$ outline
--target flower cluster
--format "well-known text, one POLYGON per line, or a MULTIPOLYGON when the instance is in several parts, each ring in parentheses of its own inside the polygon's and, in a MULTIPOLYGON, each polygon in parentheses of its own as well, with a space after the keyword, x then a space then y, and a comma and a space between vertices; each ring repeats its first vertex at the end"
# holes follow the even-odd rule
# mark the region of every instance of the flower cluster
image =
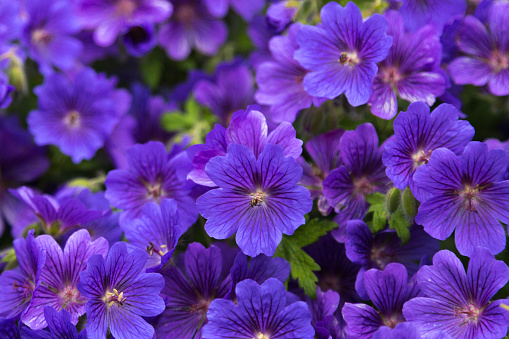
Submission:
POLYGON ((509 2, 503 0, 21 0, 0 2, 0 338, 134 339, 501 339, 509 335, 509 252, 507 248, 509 216, 509 2))

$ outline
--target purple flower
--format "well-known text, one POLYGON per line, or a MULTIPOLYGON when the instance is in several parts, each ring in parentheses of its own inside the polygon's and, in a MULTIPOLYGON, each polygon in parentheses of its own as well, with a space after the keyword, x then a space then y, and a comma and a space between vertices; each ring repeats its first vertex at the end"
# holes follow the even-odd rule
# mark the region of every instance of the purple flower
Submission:
POLYGON ((118 35, 125 33, 133 26, 141 26, 147 24, 153 24, 162 22, 171 15, 173 9, 172 4, 164 0, 81 0, 79 7, 79 14, 83 22, 84 27, 90 29, 94 29, 94 40, 97 45, 105 47, 112 45, 118 35))
MULTIPOLYGON (((381 327, 378 331, 373 334, 373 339, 420 339, 422 338, 417 327, 414 323, 405 322, 399 324, 392 329, 386 326, 381 327)), ((447 339, 445 337, 441 339, 447 339)))
POLYGON ((8 107, 11 103, 12 102, 12 98, 11 94, 15 89, 15 87, 9 84, 9 80, 7 76, 4 73, 0 72, 0 109, 4 109, 8 107))
POLYGON ((64 309, 58 311, 51 307, 47 306, 44 309, 44 316, 48 325, 49 332, 42 330, 31 330, 27 327, 22 327, 21 332, 21 338, 24 339, 85 339, 87 338, 86 330, 81 331, 79 334, 75 326, 71 320, 71 315, 64 309))
POLYGON ((418 0, 402 0, 403 4, 399 10, 403 18, 406 28, 411 31, 415 31, 424 26, 430 24, 434 27, 438 33, 441 33, 444 26, 447 23, 455 16, 464 15, 467 5, 466 0, 428 0, 424 1, 418 0))
POLYGON ((30 230, 25 240, 22 238, 12 241, 19 266, 11 270, 4 271, 0 276, 0 289, 2 292, 2 298, 0 298, 0 316, 8 318, 14 318, 23 317, 31 302, 33 290, 40 285, 40 277, 46 258, 46 254, 45 250, 39 247, 36 242, 34 236, 34 231, 30 230))
POLYGON ((244 253, 253 257, 261 253, 268 255, 273 255, 277 246, 280 242, 283 233, 291 235, 299 226, 305 223, 304 215, 310 211, 312 207, 309 191, 303 187, 296 185, 302 175, 302 169, 292 157, 285 157, 283 149, 278 145, 267 144, 257 159, 253 153, 248 147, 232 143, 228 147, 227 155, 216 157, 209 161, 206 167, 206 172, 219 188, 209 191, 197 199, 197 205, 201 215, 207 219, 205 229, 209 236, 218 239, 225 239, 237 232, 236 242, 244 253))
POLYGON ((317 289, 316 300, 307 299, 308 307, 312 314, 312 324, 315 329, 315 338, 322 339, 345 339, 346 337, 344 322, 340 312, 341 308, 337 309, 340 305, 340 298, 337 292, 330 290, 326 292, 322 292, 318 286, 317 289))
POLYGON ((164 284, 162 276, 156 273, 143 273, 148 254, 144 251, 133 248, 129 252, 125 243, 117 243, 111 248, 106 260, 100 255, 95 255, 90 258, 87 265, 87 269, 80 274, 79 292, 88 300, 85 307, 87 315, 86 331, 89 338, 105 338, 108 329, 114 337, 119 339, 130 338, 143 338, 152 339, 155 330, 141 317, 151 317, 156 316, 164 310, 164 301, 159 295, 164 284))
POLYGON ((20 337, 20 330, 15 321, 16 320, 10 319, 0 319, 0 337, 8 339, 19 339, 20 337))
POLYGON ((223 125, 227 125, 235 112, 244 108, 253 103, 254 85, 253 77, 248 67, 242 63, 240 59, 233 62, 222 63, 217 68, 213 79, 203 79, 198 81, 194 87, 193 92, 196 99, 199 103, 210 108, 213 113, 218 116, 223 125))
POLYGON ((101 74, 97 74, 91 69, 82 69, 71 81, 62 74, 54 74, 47 77, 43 85, 36 87, 34 91, 38 97, 38 109, 30 112, 27 120, 30 132, 34 135, 35 142, 39 145, 57 145, 62 153, 70 156, 75 163, 79 163, 84 159, 90 160, 99 148, 103 146, 106 140, 113 130, 123 112, 128 108, 130 96, 126 90, 115 90, 116 80, 106 78, 101 74))
POLYGON ((385 15, 389 24, 388 35, 393 36, 393 44, 386 59, 379 64, 378 72, 373 81, 372 92, 369 102, 373 114, 384 119, 392 119, 398 113, 397 100, 397 94, 403 99, 411 102, 424 101, 430 106, 434 104, 436 97, 441 96, 446 88, 446 80, 440 66, 442 49, 439 37, 436 36, 434 27, 430 25, 425 26, 414 33, 405 33, 402 19, 399 13, 395 11, 390 11, 385 15))
POLYGON ((239 283, 236 288, 237 304, 229 300, 215 300, 211 303, 207 316, 209 320, 208 324, 204 326, 202 337, 206 339, 247 338, 259 338, 284 339, 291 338, 312 339, 315 331, 311 325, 311 314, 304 302, 298 301, 286 307, 286 293, 283 283, 271 277, 261 285, 252 280, 246 280, 239 283))
POLYGON ((407 302, 404 306, 403 312, 406 319, 416 324, 423 335, 427 337, 442 331, 454 338, 478 338, 491 339, 500 338, 507 334, 509 323, 506 310, 499 306, 502 300, 490 302, 495 293, 509 281, 509 268, 504 262, 495 260, 488 250, 479 247, 473 250, 466 274, 461 261, 451 252, 447 250, 440 251, 433 257, 433 266, 423 266, 417 274, 417 282, 425 297, 418 297, 407 302))
POLYGON ((162 271, 165 281, 165 286, 161 294, 167 298, 166 310, 158 317, 154 325, 157 337, 166 338, 184 339, 201 338, 202 327, 207 321, 207 311, 212 300, 225 297, 231 287, 231 280, 229 276, 230 268, 226 263, 228 259, 219 247, 213 246, 207 249, 198 243, 192 243, 187 248, 184 258, 183 270, 171 265, 165 266, 162 271))
POLYGON ((479 142, 470 142, 466 147, 461 157, 456 155, 450 150, 445 148, 436 149, 432 154, 428 164, 421 166, 414 175, 414 180, 417 186, 432 195, 428 200, 422 201, 415 219, 417 223, 423 225, 425 231, 433 237, 444 241, 455 229, 455 242, 460 253, 464 255, 470 255, 476 246, 483 246, 489 249, 493 254, 497 254, 505 248, 506 239, 504 229, 500 222, 509 223, 509 181, 502 181, 508 165, 507 153, 498 149, 488 151, 487 146, 479 142))
POLYGON ((509 94, 509 33, 506 27, 509 17, 509 4, 502 2, 497 2, 491 6, 488 18, 488 29, 483 23, 473 16, 467 16, 463 21, 459 29, 457 40, 458 47, 465 55, 455 59, 449 64, 448 69, 452 79, 457 84, 471 84, 477 86, 483 86, 487 84, 491 93, 494 95, 504 96, 509 94))
POLYGON ((88 230, 78 230, 69 237, 63 250, 57 242, 49 235, 42 235, 36 238, 37 245, 46 251, 46 261, 40 276, 41 284, 36 287, 32 295, 32 301, 26 312, 20 319, 32 329, 42 329, 48 325, 45 319, 45 307, 48 306, 58 310, 64 309, 70 313, 72 324, 77 324, 79 317, 85 313, 85 304, 86 300, 78 291, 79 274, 86 269, 88 259, 95 254, 106 256, 109 248, 108 242, 104 238, 100 238, 92 242, 88 230))
POLYGON ((388 21, 382 16, 376 13, 363 23, 362 15, 359 9, 353 2, 349 2, 344 8, 336 2, 330 2, 321 9, 321 16, 322 24, 318 26, 304 26, 298 31, 297 42, 300 47, 295 53, 295 58, 302 66, 310 71, 304 78, 303 83, 305 89, 311 96, 333 99, 344 92, 351 106, 357 106, 367 103, 371 93, 371 85, 378 68, 376 64, 386 58, 392 43, 392 37, 386 35, 388 21))
POLYGON ((47 1, 29 0, 24 2, 26 13, 27 11, 28 20, 24 27, 21 41, 29 50, 31 58, 39 63, 42 73, 50 73, 52 65, 64 70, 69 70, 74 66, 83 47, 81 41, 71 36, 81 30, 81 24, 73 10, 73 6, 66 0, 47 1))
POLYGON ((198 51, 206 55, 214 55, 222 44, 226 41, 227 35, 227 28, 224 22, 214 17, 209 11, 202 0, 170 0, 174 7, 173 14, 168 22, 162 26, 159 32, 159 43, 166 51, 170 58, 177 60, 183 60, 188 57, 193 47, 198 51))
POLYGON ((188 172, 189 162, 186 152, 181 152, 177 154, 168 154, 164 145, 160 142, 149 142, 142 145, 137 144, 127 151, 128 169, 118 169, 109 172, 105 181, 106 189, 105 196, 114 207, 125 210, 119 220, 121 224, 128 220, 139 216, 144 205, 153 201, 160 204, 163 199, 170 198, 175 200, 178 206, 182 223, 182 229, 185 230, 197 220, 197 214, 194 199, 189 196, 190 188, 185 179, 188 172))
POLYGON ((235 300, 235 288, 238 283, 244 280, 250 279, 255 281, 260 284, 261 284, 270 278, 274 278, 284 283, 287 280, 290 273, 290 264, 285 259, 276 257, 272 258, 261 254, 253 258, 248 262, 248 257, 240 251, 236 257, 233 265, 231 269, 231 276, 232 282, 231 289, 228 296, 233 300, 235 300))
POLYGON ((403 189, 409 186, 414 196, 419 200, 424 200, 430 195, 415 185, 413 178, 414 174, 419 167, 428 162, 433 151, 438 148, 444 147, 458 155, 462 153, 468 142, 472 140, 475 131, 468 121, 457 120, 459 112, 454 106, 446 104, 439 105, 430 115, 430 108, 423 102, 411 103, 406 112, 401 112, 394 122, 395 139, 386 144, 382 160, 385 166, 387 166, 386 173, 396 188, 403 189))
POLYGON ((23 22, 20 17, 20 3, 12 1, 5 1, 0 4, 0 53, 3 53, 8 50, 14 40, 16 40, 20 38, 23 22))
POLYGON ((301 26, 300 24, 294 24, 289 28, 288 35, 284 36, 275 36, 269 41, 269 46, 273 59, 260 65, 257 69, 256 76, 258 87, 255 97, 258 103, 271 106, 270 115, 274 122, 286 121, 293 123, 298 113, 302 109, 308 108, 313 104, 317 107, 327 99, 323 98, 316 98, 310 95, 304 90, 303 78, 309 72, 299 64, 293 57, 294 52, 298 47, 296 40, 298 31, 301 26))
POLYGON ((145 55, 151 51, 157 44, 157 37, 154 25, 150 23, 146 24, 138 25, 130 27, 122 36, 124 44, 128 53, 133 56, 138 57, 145 55))
POLYGON ((147 251, 149 256, 145 267, 154 270, 160 268, 171 258, 176 245, 181 234, 184 230, 181 229, 177 203, 172 199, 163 199, 159 205, 154 202, 150 202, 144 205, 140 217, 137 219, 126 221, 122 226, 126 237, 130 244, 136 247, 147 251))
POLYGON ((267 8, 266 19, 277 31, 282 32, 294 19, 296 14, 299 10, 302 4, 302 1, 282 0, 284 1, 274 2, 267 8))
POLYGON ((336 219, 340 227, 332 233, 340 240, 344 238, 346 221, 353 219, 362 219, 370 205, 366 202, 366 196, 375 192, 385 192, 390 181, 385 174, 382 158, 383 148, 378 147, 378 137, 375 128, 369 122, 359 126, 353 131, 346 131, 342 137, 339 145, 340 155, 343 164, 329 173, 327 177, 323 182, 323 193, 329 203, 336 211, 340 213, 336 219))
POLYGON ((354 304, 346 303, 343 309, 342 313, 347 325, 346 331, 349 336, 361 339, 367 339, 372 338, 374 333, 383 326, 387 326, 393 328, 398 324, 405 321, 402 311, 404 303, 413 298, 420 292, 416 285, 408 282, 408 277, 406 268, 402 265, 397 263, 391 263, 383 271, 375 269, 371 269, 364 274, 365 287, 368 295, 376 309, 365 304, 354 304))
POLYGON ((439 242, 431 237, 419 226, 416 225, 410 228, 410 239, 408 243, 403 245, 396 232, 384 231, 373 235, 366 223, 360 220, 352 220, 347 222, 347 235, 345 245, 347 257, 353 262, 362 267, 357 276, 356 289, 363 299, 368 299, 364 283, 364 273, 369 269, 374 268, 382 270, 386 268, 388 264, 395 262, 403 264, 411 277, 417 272, 420 267, 420 262, 429 258, 430 259, 439 248, 439 242))
POLYGON ((227 14, 229 5, 247 22, 251 22, 255 15, 261 12, 265 4, 265 0, 203 0, 208 9, 211 14, 218 17, 223 17, 227 14))
POLYGON ((300 155, 302 151, 302 141, 296 138, 296 133, 293 127, 290 123, 286 122, 281 123, 276 129, 269 133, 266 118, 259 110, 259 106, 249 106, 246 111, 242 110, 234 113, 227 129, 217 124, 212 131, 207 134, 205 144, 191 146, 188 151, 188 155, 192 159, 194 168, 190 173, 188 178, 201 185, 212 187, 217 186, 209 177, 205 171, 206 164, 214 157, 226 155, 228 144, 235 143, 249 147, 254 153, 257 159, 267 144, 279 145, 284 149, 285 156, 297 159, 300 155))
POLYGON ((270 51, 268 47, 268 43, 271 38, 281 32, 284 28, 281 29, 272 25, 268 21, 266 16, 259 15, 254 18, 250 23, 247 29, 247 33, 255 49, 250 56, 250 62, 255 70, 265 61, 271 61, 272 57, 270 51))

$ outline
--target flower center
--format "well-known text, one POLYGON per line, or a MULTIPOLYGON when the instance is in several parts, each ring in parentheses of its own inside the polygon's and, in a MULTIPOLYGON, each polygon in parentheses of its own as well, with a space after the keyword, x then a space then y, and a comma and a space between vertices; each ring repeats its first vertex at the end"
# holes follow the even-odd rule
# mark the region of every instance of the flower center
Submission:
POLYGON ((70 286, 66 286, 62 292, 60 294, 63 300, 63 305, 65 308, 68 304, 73 303, 79 302, 80 293, 79 292, 76 287, 70 286))
POLYGON ((266 334, 262 334, 264 333, 259 332, 256 337, 253 337, 253 339, 270 339, 270 337, 266 334))
POLYGON ((341 65, 347 65, 354 66, 360 63, 360 60, 356 52, 342 52, 338 60, 341 65))
POLYGON ((374 188, 372 184, 370 182, 368 178, 363 177, 354 181, 354 189, 355 193, 364 195, 365 196, 373 193, 374 192, 374 188))
POLYGON ((475 206, 477 198, 479 192, 479 188, 477 187, 472 187, 468 185, 465 185, 463 191, 459 192, 459 197, 464 200, 464 205, 467 211, 470 211, 475 212, 476 210, 476 206, 475 206))
POLYGON ((390 83, 388 84, 394 85, 402 79, 402 78, 398 71, 395 67, 389 67, 383 72, 382 79, 385 83, 390 83))
POLYGON ((148 40, 149 36, 144 28, 139 26, 134 26, 128 31, 127 35, 132 42, 136 44, 144 42, 148 40))
POLYGON ((115 289, 113 289, 113 292, 108 292, 106 293, 104 298, 103 299, 108 305, 110 308, 113 304, 117 304, 118 307, 123 306, 127 298, 123 296, 123 292, 119 292, 115 289))
POLYGON ((190 23, 196 19, 197 15, 195 8, 190 4, 183 4, 177 9, 175 15, 177 19, 177 21, 184 23, 190 23))
POLYGON ((66 114, 64 118, 64 122, 68 127, 73 128, 78 128, 81 124, 81 118, 80 113, 76 110, 71 110, 66 114))
POLYGON ((490 58, 488 62, 492 69, 495 73, 498 73, 503 70, 509 69, 509 57, 506 55, 497 50, 493 51, 490 58))
POLYGON ((261 191, 257 191, 256 193, 251 193, 251 198, 250 203, 251 207, 260 206, 263 202, 265 198, 265 194, 261 191))
POLYGON ((151 242, 149 242, 149 246, 147 246, 147 249, 146 249, 149 255, 151 256, 155 253, 162 257, 163 256, 168 252, 167 246, 165 245, 161 245, 160 248, 158 248, 151 242))
POLYGON ((160 198, 164 193, 162 186, 162 183, 158 181, 159 182, 157 182, 153 184, 147 184, 147 192, 148 196, 152 198, 156 201, 159 201, 160 198))
POLYGON ((14 281, 13 286, 13 290, 17 292, 22 292, 23 294, 23 302, 30 300, 31 298, 32 293, 35 288, 35 285, 32 280, 32 277, 29 277, 28 279, 23 282, 20 282, 14 281))
POLYGON ((339 275, 327 274, 320 278, 320 279, 318 283, 322 291, 326 291, 331 290, 338 292, 342 291, 341 290, 341 278, 339 275))
POLYGON ((136 9, 137 8, 137 4, 132 0, 119 0, 116 5, 116 11, 119 16, 125 16, 127 17, 132 15, 136 9))
POLYGON ((432 152, 430 149, 426 154, 423 149, 419 152, 415 153, 412 157, 414 161, 414 170, 424 164, 427 164, 430 158, 432 152))
POLYGON ((37 44, 47 44, 51 41, 52 37, 47 31, 41 28, 37 29, 35 29, 32 33, 31 37, 32 43, 37 44))
POLYGON ((464 321, 464 324, 468 324, 470 322, 477 325, 478 319, 483 310, 471 304, 464 308, 455 308, 454 313, 455 311, 455 317, 460 318, 464 321))
POLYGON ((386 317, 382 316, 383 321, 384 325, 392 329, 396 327, 398 324, 405 321, 401 315, 393 315, 389 317, 386 317))
POLYGON ((205 315, 207 312, 211 302, 211 300, 200 300, 200 302, 194 305, 192 305, 189 311, 191 312, 189 313, 200 313, 205 315))

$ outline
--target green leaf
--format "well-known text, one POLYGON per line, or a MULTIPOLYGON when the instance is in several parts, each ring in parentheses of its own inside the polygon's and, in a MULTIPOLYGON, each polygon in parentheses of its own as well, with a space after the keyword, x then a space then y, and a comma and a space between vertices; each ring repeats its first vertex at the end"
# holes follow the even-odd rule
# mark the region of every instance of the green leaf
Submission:
POLYGON ((16 255, 14 249, 10 249, 2 259, 1 262, 3 263, 7 263, 16 259, 16 255))
POLYGON ((321 220, 316 218, 306 222, 306 224, 299 227, 290 238, 293 244, 301 248, 316 242, 321 237, 325 235, 325 234, 338 226, 335 222, 328 220, 321 220))
POLYGON ((388 216, 385 199, 386 201, 385 195, 377 192, 367 196, 366 200, 370 205, 369 210, 368 208, 368 213, 373 212, 372 232, 376 232, 380 231, 384 229, 387 223, 387 218, 388 216))
POLYGON ((161 122, 164 129, 170 132, 176 132, 183 131, 187 130, 192 127, 193 123, 193 117, 176 112, 171 112, 163 115, 161 122))
POLYGON ((164 58, 163 58, 155 51, 150 54, 142 60, 140 67, 144 81, 153 89, 157 88, 160 82, 163 71, 163 62, 164 58))
POLYGON ((395 229, 399 238, 401 239, 402 245, 406 244, 409 240, 410 236, 409 228, 411 224, 407 219, 404 214, 400 207, 397 211, 390 216, 389 225, 391 229, 395 229))

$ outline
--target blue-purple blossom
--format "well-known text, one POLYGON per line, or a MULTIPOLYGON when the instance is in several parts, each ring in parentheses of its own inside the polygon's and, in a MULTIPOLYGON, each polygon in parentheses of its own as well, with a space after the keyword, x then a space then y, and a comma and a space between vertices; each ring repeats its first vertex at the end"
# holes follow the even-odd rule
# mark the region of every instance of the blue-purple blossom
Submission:
POLYGON ((163 0, 80 0, 79 5, 78 12, 85 28, 94 29, 94 40, 97 45, 106 47, 112 45, 118 35, 127 33, 133 27, 147 24, 160 23, 170 16, 173 8, 170 2, 163 0))
POLYGON ((250 338, 288 339, 293 338, 310 339, 314 338, 314 330, 311 324, 312 316, 305 303, 300 301, 295 302, 286 307, 286 293, 283 283, 271 277, 261 285, 252 280, 245 280, 239 283, 236 288, 237 306, 233 301, 216 299, 210 305, 207 315, 209 322, 204 327, 202 335, 203 339, 250 338))
POLYGON ((457 42, 459 49, 464 55, 458 57, 451 62, 448 67, 449 74, 456 84, 471 84, 477 86, 483 86, 487 84, 490 91, 493 95, 505 96, 509 94, 509 32, 507 29, 507 23, 509 20, 509 4, 502 2, 496 2, 490 7, 488 18, 487 27, 478 19, 473 16, 467 16, 458 29, 457 42))
POLYGON ((101 74, 97 74, 91 69, 84 68, 71 79, 62 74, 53 74, 47 77, 43 85, 36 87, 34 91, 38 97, 38 109, 30 112, 27 120, 29 129, 38 145, 57 145, 61 152, 71 157, 74 163, 78 163, 85 159, 90 160, 104 144, 122 115, 126 112, 129 106, 130 96, 126 90, 116 90, 116 80, 107 78, 101 74))
POLYGON ((508 164, 507 153, 499 149, 488 151, 487 146, 479 142, 471 142, 466 146, 462 155, 458 156, 448 149, 442 148, 433 151, 427 164, 420 167, 413 176, 416 186, 432 195, 429 199, 422 201, 415 219, 417 223, 423 225, 426 232, 436 239, 444 240, 455 231, 455 240, 457 248, 462 255, 470 255, 477 245, 488 248, 492 254, 497 254, 505 248, 506 240, 504 228, 499 222, 509 223, 509 182, 503 180, 508 164))
POLYGON ((19 339, 20 337, 20 330, 16 323, 17 322, 13 319, 6 319, 0 318, 0 337, 8 339, 19 339))
POLYGON ((402 0, 403 4, 399 10, 404 20, 405 26, 409 31, 415 31, 428 24, 433 25, 438 33, 441 33, 445 24, 452 20, 453 16, 460 16, 464 14, 467 7, 466 0, 428 0, 424 1, 420 0, 402 0))
POLYGON ((250 62, 255 70, 264 62, 272 60, 272 56, 268 47, 269 40, 274 36, 282 32, 285 27, 281 28, 273 25, 267 20, 268 16, 260 15, 254 18, 250 23, 247 29, 247 33, 251 40, 255 48, 251 53, 250 58, 250 62))
POLYGON ((462 153, 468 142, 472 140, 475 131, 468 121, 458 120, 459 111, 451 105, 445 104, 439 105, 431 114, 429 107, 421 101, 410 105, 406 112, 401 112, 393 123, 395 138, 386 144, 382 160, 385 166, 387 166, 386 173, 397 189, 404 189, 409 186, 414 196, 419 200, 423 200, 430 195, 424 190, 420 189, 415 185, 413 177, 417 169, 428 162, 433 151, 438 148, 444 147, 458 155, 462 153))
POLYGON ((177 203, 171 199, 163 199, 159 205, 154 202, 150 202, 144 205, 140 217, 136 219, 126 221, 122 226, 125 236, 131 245, 148 252, 148 259, 145 268, 153 270, 161 267, 169 261, 177 244, 179 238, 183 231, 180 224, 180 219, 177 203))
POLYGON ((144 273, 144 269, 147 258, 147 252, 134 248, 129 251, 125 243, 117 243, 110 250, 106 259, 99 255, 94 255, 88 260, 87 269, 80 274, 79 292, 88 300, 85 307, 87 315, 86 331, 89 338, 105 338, 108 330, 117 339, 134 338, 142 338, 151 339, 154 334, 154 328, 147 323, 142 317, 155 317, 164 311, 164 301, 159 295, 164 285, 164 278, 159 273, 144 273))
POLYGON ((477 338, 489 339, 502 338, 507 332, 509 324, 509 318, 506 311, 500 306, 502 300, 490 301, 497 291, 506 285, 509 279, 509 268, 503 261, 497 261, 489 251, 483 248, 478 247, 473 250, 466 273, 461 261, 452 252, 445 250, 439 252, 433 257, 433 266, 423 266, 416 275, 416 280, 424 296, 415 298, 409 301, 404 305, 403 312, 406 319, 416 324, 423 335, 427 338, 437 334, 442 331, 454 338, 472 339, 477 338))
MULTIPOLYGON (((21 339, 86 339, 87 337, 86 330, 82 330, 79 334, 75 326, 71 320, 71 315, 64 309, 58 311, 51 307, 47 306, 44 309, 44 317, 47 323, 49 331, 41 330, 31 330, 27 327, 22 327, 21 332, 21 339)), ((12 337, 6 337, 10 339, 12 337)))
POLYGON ((386 59, 379 63, 378 72, 374 78, 372 87, 373 91, 369 100, 373 114, 384 119, 392 119, 398 112, 397 96, 409 102, 424 101, 430 106, 434 104, 436 97, 441 96, 446 88, 445 74, 440 67, 442 49, 439 38, 436 34, 433 26, 429 25, 425 26, 413 33, 405 32, 401 15, 395 11, 390 11, 384 14, 389 24, 387 34, 393 37, 393 44, 386 59))
POLYGON ((344 93, 349 103, 353 106, 357 106, 367 103, 372 92, 371 87, 372 81, 378 70, 377 63, 387 58, 392 42, 392 37, 387 36, 387 20, 379 14, 374 14, 364 23, 360 9, 351 1, 344 7, 335 2, 330 2, 321 8, 321 26, 304 26, 298 31, 297 42, 300 47, 294 54, 295 58, 302 66, 310 71, 303 79, 304 89, 312 96, 332 99, 344 93))
POLYGON ((255 256, 261 253, 268 255, 273 255, 277 246, 281 241, 283 233, 291 235, 299 226, 305 223, 304 215, 310 211, 312 207, 309 191, 296 183, 302 178, 302 169, 292 157, 285 157, 283 148, 277 145, 267 144, 257 159, 248 147, 233 143, 228 146, 227 156, 219 156, 212 159, 208 162, 205 169, 207 174, 219 188, 211 190, 197 199, 197 206, 202 216, 207 219, 205 229, 210 236, 217 239, 225 239, 236 233, 236 242, 244 253, 251 256, 255 256))
POLYGON ((168 153, 163 143, 152 141, 142 145, 138 144, 127 150, 128 168, 110 171, 105 181, 106 189, 105 193, 106 197, 114 207, 125 210, 120 218, 121 225, 127 220, 137 218, 140 214, 144 205, 152 201, 160 204, 162 200, 169 198, 175 200, 179 209, 183 230, 185 230, 197 220, 197 213, 194 200, 189 194, 191 188, 186 179, 190 165, 186 152, 168 153))
POLYGON ((159 43, 166 51, 170 58, 177 60, 183 60, 187 58, 191 52, 192 47, 206 55, 214 55, 222 44, 226 41, 228 32, 225 23, 215 17, 210 13, 208 8, 202 0, 171 0, 174 10, 172 15, 167 23, 162 26, 159 32, 159 43))
POLYGON ((402 311, 404 303, 418 295, 419 290, 415 283, 408 283, 408 276, 406 268, 402 265, 397 263, 390 263, 383 271, 376 269, 372 269, 364 273, 364 277, 366 292, 376 309, 365 304, 356 304, 346 303, 342 311, 343 316, 347 324, 346 331, 349 336, 361 339, 370 339, 377 330, 384 326, 394 328, 396 325, 405 321, 402 311))
POLYGON ((312 324, 315 329, 315 338, 320 339, 346 339, 345 324, 341 314, 340 299, 339 295, 337 292, 330 290, 326 292, 322 292, 318 286, 317 291, 316 299, 307 299, 308 307, 312 314, 312 324))
POLYGON ((127 52, 131 55, 136 57, 140 57, 145 55, 149 53, 157 44, 157 39, 156 30, 153 24, 149 23, 150 24, 136 25, 131 27, 123 34, 122 39, 127 52))
POLYGON ((7 318, 24 318, 27 308, 30 306, 34 289, 40 285, 41 272, 46 260, 46 251, 38 246, 34 237, 34 230, 28 232, 26 239, 21 238, 14 240, 13 244, 16 256, 19 266, 11 270, 7 270, 0 275, 0 289, 2 292, 2 298, 0 298, 0 316, 7 318))
POLYGON ((0 5, 0 53, 4 53, 10 48, 13 41, 19 39, 22 29, 23 23, 20 19, 20 3, 13 1, 3 1, 0 5))
POLYGON ((265 0, 203 0, 211 14, 218 17, 224 17, 227 13, 229 7, 232 7, 245 21, 249 22, 263 9, 265 4, 265 0))

